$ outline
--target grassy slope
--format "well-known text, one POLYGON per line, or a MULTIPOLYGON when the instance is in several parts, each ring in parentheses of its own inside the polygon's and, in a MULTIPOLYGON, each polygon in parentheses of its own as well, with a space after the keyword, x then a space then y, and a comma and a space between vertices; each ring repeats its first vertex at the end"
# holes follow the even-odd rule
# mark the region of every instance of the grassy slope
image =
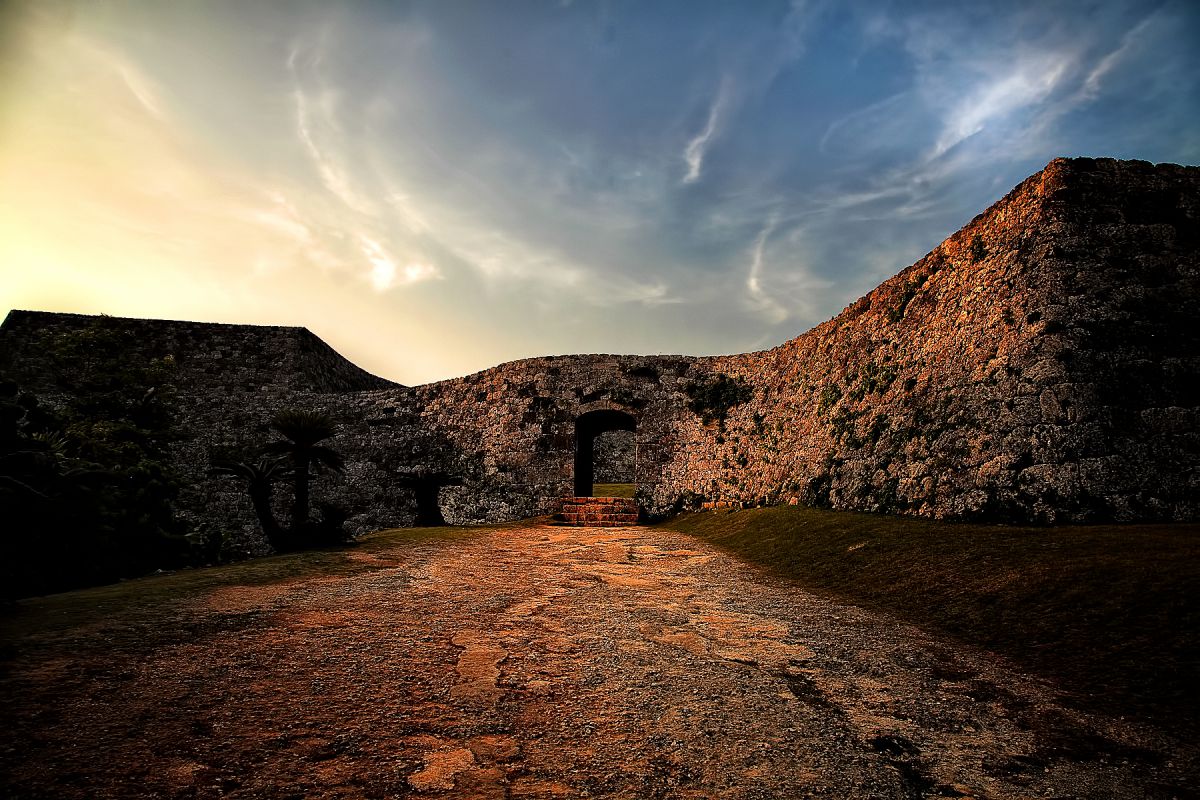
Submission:
POLYGON ((66 629, 119 615, 123 618, 142 618, 154 620, 164 607, 186 601, 208 591, 228 586, 265 585, 316 575, 348 575, 388 566, 387 561, 375 564, 352 558, 351 553, 379 554, 400 542, 470 537, 480 530, 502 526, 479 528, 448 527, 392 529, 375 532, 361 538, 351 547, 307 551, 259 558, 228 565, 181 571, 130 580, 115 584, 25 599, 0 608, 0 660, 7 656, 12 643, 34 634, 66 629))
POLYGON ((856 604, 881 610, 1001 654, 1055 680, 1078 695, 1081 704, 1120 713, 1146 714, 1190 727, 1196 724, 1194 694, 1200 674, 1200 525, 1085 526, 1050 528, 1017 528, 968 525, 794 507, 779 507, 746 511, 691 514, 666 523, 665 527, 699 536, 794 579, 805 586, 856 604))

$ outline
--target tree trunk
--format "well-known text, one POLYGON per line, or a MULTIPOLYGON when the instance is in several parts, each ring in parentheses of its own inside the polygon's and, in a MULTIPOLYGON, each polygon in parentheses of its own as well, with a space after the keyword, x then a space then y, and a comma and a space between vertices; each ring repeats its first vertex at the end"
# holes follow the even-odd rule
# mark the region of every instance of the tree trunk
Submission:
POLYGON ((271 486, 267 483, 264 487, 257 487, 251 486, 249 493, 255 513, 265 536, 272 548, 277 552, 281 552, 285 544, 282 530, 275 518, 271 505, 271 486))
POLYGON ((294 460, 294 499, 292 511, 292 520, 293 536, 302 536, 302 530, 308 521, 309 511, 309 491, 310 483, 309 460, 307 453, 296 453, 294 460))

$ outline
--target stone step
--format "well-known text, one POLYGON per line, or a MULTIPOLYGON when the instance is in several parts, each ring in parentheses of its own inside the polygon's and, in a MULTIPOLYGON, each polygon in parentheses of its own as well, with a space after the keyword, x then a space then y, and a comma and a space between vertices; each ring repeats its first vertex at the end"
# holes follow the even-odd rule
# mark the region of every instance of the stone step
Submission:
POLYGON ((638 514, 638 507, 617 507, 597 505, 564 505, 560 513, 601 514, 638 514))
POLYGON ((596 504, 626 506, 636 506, 636 500, 632 498, 618 497, 583 496, 579 497, 564 497, 560 499, 563 504, 596 504))
POLYGON ((639 509, 636 501, 630 498, 594 497, 567 497, 562 499, 561 511, 554 516, 554 524, 572 526, 603 527, 612 527, 633 525, 637 523, 639 516, 639 509))
POLYGON ((631 524, 636 523, 638 519, 638 514, 616 514, 594 513, 578 513, 564 512, 557 515, 560 521, 573 522, 581 524, 597 521, 610 521, 631 524))

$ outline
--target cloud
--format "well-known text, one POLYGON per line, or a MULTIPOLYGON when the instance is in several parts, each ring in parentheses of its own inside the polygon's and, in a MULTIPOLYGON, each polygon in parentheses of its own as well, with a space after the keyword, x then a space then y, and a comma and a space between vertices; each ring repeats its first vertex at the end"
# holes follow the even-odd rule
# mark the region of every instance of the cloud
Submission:
POLYGON ((117 68, 118 72, 130 92, 147 112, 157 119, 164 120, 166 115, 162 109, 162 105, 157 96, 157 92, 151 87, 150 82, 133 67, 126 64, 120 64, 117 68))
MULTIPOLYGON (((1116 33, 1113 26, 1131 24, 1114 12, 1114 19, 1081 19, 1065 27, 1059 17, 1039 10, 1018 10, 997 15, 985 29, 980 21, 956 16, 931 16, 918 12, 883 19, 876 10, 861 20, 865 38, 880 47, 896 41, 912 65, 911 79, 892 92, 830 122, 819 139, 817 151, 838 158, 840 176, 835 174, 814 189, 821 202, 790 211, 792 216, 825 217, 836 210, 840 225, 870 219, 890 222, 945 219, 954 206, 965 201, 985 204, 1008 170, 1013 182, 1051 157, 1071 151, 1067 115, 1100 100, 1104 81, 1144 46, 1160 8, 1116 33)), ((948 224, 962 224, 966 216, 947 219, 948 224)))
POLYGON ((687 171, 682 179, 685 184, 694 183, 700 179, 704 160, 711 141, 718 132, 731 96, 731 82, 727 77, 721 83, 710 105, 705 125, 701 132, 691 139, 684 148, 683 158, 687 165, 687 171))
POLYGON ((771 323, 776 324, 783 322, 789 315, 787 309, 779 303, 763 288, 761 279, 763 268, 764 250, 768 240, 778 224, 778 217, 772 216, 765 224, 754 241, 751 251, 751 261, 746 281, 746 288, 752 305, 762 313, 766 315, 771 323))
POLYGON ((378 242, 360 233, 359 240, 362 252, 371 266, 369 280, 376 292, 384 292, 398 286, 407 286, 420 282, 440 277, 438 270, 430 264, 416 261, 409 262, 402 268, 397 267, 395 258, 378 242))
POLYGON ((852 153, 859 157, 885 147, 894 147, 906 140, 904 128, 908 123, 906 111, 914 99, 911 91, 905 90, 893 94, 834 120, 828 124, 816 148, 822 155, 831 152, 852 153))
MULTIPOLYGON (((311 103, 303 90, 297 87, 292 94, 295 106, 297 135, 308 153, 325 187, 348 207, 357 212, 370 215, 374 213, 373 204, 354 189, 348 173, 336 156, 328 153, 317 143, 311 103)), ((337 103, 336 92, 325 91, 319 104, 325 131, 337 131, 333 113, 337 103)))
POLYGON ((1117 46, 1100 58, 1088 71, 1077 91, 1056 109, 1055 118, 1075 108, 1095 101, 1101 96, 1104 80, 1120 66, 1121 62, 1128 59, 1136 52, 1145 48, 1147 41, 1153 34, 1152 27, 1162 21, 1161 11, 1157 9, 1146 16, 1122 36, 1117 46))
MULTIPOLYGON (((100 6, 68 0, 71 24, 6 55, 1 220, 16 245, 7 245, 10 264, 39 248, 31 263, 84 266, 47 269, 58 285, 128 298, 139 285, 161 284, 171 290, 142 309, 181 314, 179 297, 210 319, 197 298, 215 298, 226 319, 303 322, 336 302, 352 343, 358 328, 396 332, 423 343, 422 379, 516 355, 620 344, 652 352, 661 346, 730 351, 747 343, 772 344, 841 309, 854 294, 915 259, 1051 156, 1070 152, 1185 161, 1196 152, 1195 4, 1168 1, 1148 16, 1136 2, 985 5, 970 8, 857 1, 703 5, 686 15, 607 3, 598 13, 521 5, 374 4, 332 9, 328 4, 306 5, 294 13, 257 5, 253 14, 167 3, 153 15, 130 0, 100 6)), ((364 333, 358 352, 372 352, 375 364, 406 358, 364 333)))
POLYGON ((968 138, 980 132, 991 122, 1002 120, 1018 110, 1037 105, 1051 96, 1069 70, 1073 60, 1070 55, 1058 53, 1050 53, 1031 58, 1020 58, 1008 69, 973 86, 967 95, 953 107, 943 120, 943 127, 931 154, 931 158, 936 158, 968 138))

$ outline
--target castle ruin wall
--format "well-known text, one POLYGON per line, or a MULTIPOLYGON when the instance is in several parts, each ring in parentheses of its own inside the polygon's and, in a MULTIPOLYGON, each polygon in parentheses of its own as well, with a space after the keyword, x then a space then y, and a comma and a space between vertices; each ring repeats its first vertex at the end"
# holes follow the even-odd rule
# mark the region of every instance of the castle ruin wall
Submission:
MULTIPOLYGON (((616 410, 633 416, 637 500, 650 517, 711 505, 748 506, 791 502, 937 518, 1043 523, 1197 519, 1200 512, 1200 169, 1107 160, 1059 160, 1032 177, 917 262, 818 327, 769 351, 717 357, 591 355, 532 358, 424 386, 402 387, 362 372, 305 330, 128 320, 156 353, 172 352, 179 365, 180 412, 192 437, 176 446, 176 460, 189 485, 179 506, 198 523, 220 525, 252 539, 256 523, 239 487, 206 474, 212 454, 268 441, 270 417, 285 405, 325 410, 340 423, 333 445, 347 457, 345 474, 319 476, 314 490, 349 507, 356 531, 411 524, 416 512, 411 478, 442 474, 461 483, 440 489, 442 511, 450 523, 495 522, 554 512, 561 497, 572 494, 575 421, 589 411, 616 410), (689 406, 688 384, 723 374, 745 380, 753 397, 707 425, 689 406)), ((14 311, 2 327, 3 367, 35 389, 62 391, 39 358, 47 337, 90 318, 14 311)))

